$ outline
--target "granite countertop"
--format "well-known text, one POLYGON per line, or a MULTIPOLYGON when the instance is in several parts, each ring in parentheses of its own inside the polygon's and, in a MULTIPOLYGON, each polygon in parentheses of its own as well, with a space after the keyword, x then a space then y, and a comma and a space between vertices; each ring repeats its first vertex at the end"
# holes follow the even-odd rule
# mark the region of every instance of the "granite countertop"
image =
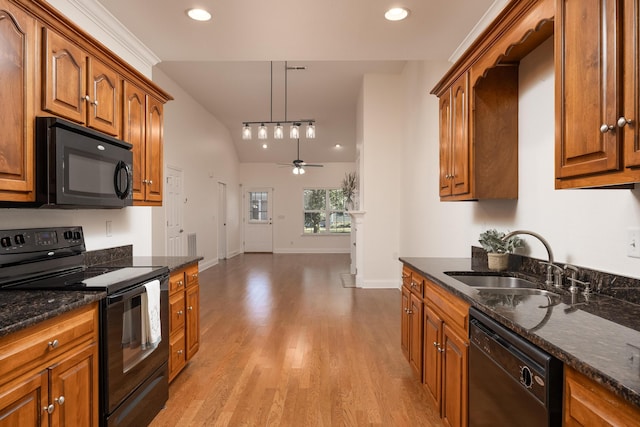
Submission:
POLYGON ((88 291, 40 291, 20 290, 4 291, 0 292, 0 337, 7 335, 72 310, 102 299, 106 296, 106 292, 88 291))
POLYGON ((114 260, 110 260, 103 264, 115 267, 133 267, 156 266, 167 266, 171 272, 178 270, 203 259, 201 256, 134 256, 132 257, 126 257, 114 260))
POLYGON ((555 289, 547 289, 560 295, 556 298, 539 295, 501 295, 467 285, 449 276, 445 272, 466 272, 473 271, 471 258, 419 258, 401 257, 400 261, 410 266, 437 284, 466 301, 507 327, 587 376, 634 404, 640 406, 640 305, 595 293, 586 298, 580 293, 572 295, 568 292, 555 289))

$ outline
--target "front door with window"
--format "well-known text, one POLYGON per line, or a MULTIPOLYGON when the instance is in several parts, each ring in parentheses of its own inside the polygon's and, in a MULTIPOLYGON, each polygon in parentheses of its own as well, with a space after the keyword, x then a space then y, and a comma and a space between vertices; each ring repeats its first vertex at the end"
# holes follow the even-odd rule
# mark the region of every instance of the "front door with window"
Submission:
POLYGON ((244 234, 244 252, 273 252, 273 235, 272 212, 272 188, 261 188, 259 189, 250 189, 245 193, 244 234))

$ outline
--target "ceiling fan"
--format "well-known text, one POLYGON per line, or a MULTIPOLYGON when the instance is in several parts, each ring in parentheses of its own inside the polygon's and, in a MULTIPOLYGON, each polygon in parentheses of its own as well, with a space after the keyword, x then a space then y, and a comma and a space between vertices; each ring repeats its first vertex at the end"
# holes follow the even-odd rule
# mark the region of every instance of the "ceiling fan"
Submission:
POLYGON ((293 166, 293 174, 300 175, 305 173, 304 167, 322 167, 325 165, 319 164, 313 164, 307 163, 300 159, 300 141, 298 137, 297 142, 297 159, 293 160, 290 164, 278 164, 281 166, 293 166))

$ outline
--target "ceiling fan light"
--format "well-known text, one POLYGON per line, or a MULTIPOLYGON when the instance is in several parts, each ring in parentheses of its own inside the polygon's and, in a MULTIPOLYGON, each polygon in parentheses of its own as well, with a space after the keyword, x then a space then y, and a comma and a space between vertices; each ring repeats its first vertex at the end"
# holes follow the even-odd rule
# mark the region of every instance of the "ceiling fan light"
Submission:
POLYGON ((242 132, 242 139, 245 140, 251 140, 252 138, 252 130, 249 124, 245 124, 243 127, 242 132))
POLYGON ((309 122, 306 129, 306 138, 311 139, 315 139, 316 134, 315 129, 315 124, 314 126, 313 122, 309 122))
POLYGON ((299 124, 295 123, 290 126, 290 136, 289 134, 290 139, 298 139, 299 137, 299 124))
POLYGON ((299 167, 299 173, 300 175, 305 174, 305 169, 303 167, 299 167))
POLYGON ((263 124, 261 124, 258 130, 258 139, 267 139, 268 135, 267 127, 263 124))
POLYGON ((274 129, 274 139, 282 139, 284 138, 284 134, 283 127, 280 123, 277 123, 274 129))
POLYGON ((299 174, 299 170, 297 169, 300 169, 296 166, 295 165, 292 171, 292 172, 294 175, 298 175, 299 174))

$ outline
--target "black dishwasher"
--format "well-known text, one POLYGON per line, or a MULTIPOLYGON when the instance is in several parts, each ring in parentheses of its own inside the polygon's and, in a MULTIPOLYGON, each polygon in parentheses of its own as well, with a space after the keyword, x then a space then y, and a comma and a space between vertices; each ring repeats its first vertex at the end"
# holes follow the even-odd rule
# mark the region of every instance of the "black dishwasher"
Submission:
POLYGON ((563 385, 562 362, 532 344, 472 307, 470 311, 469 387, 469 426, 517 426, 521 427, 560 426, 562 419, 562 391, 563 385))

